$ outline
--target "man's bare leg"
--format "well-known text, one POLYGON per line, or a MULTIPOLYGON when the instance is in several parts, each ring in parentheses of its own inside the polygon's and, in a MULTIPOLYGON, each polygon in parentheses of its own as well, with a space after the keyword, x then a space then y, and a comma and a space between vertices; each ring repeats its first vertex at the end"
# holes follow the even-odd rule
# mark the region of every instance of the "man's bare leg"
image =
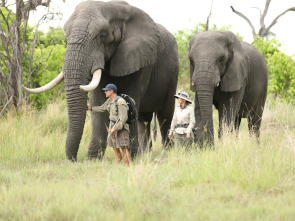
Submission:
POLYGON ((122 156, 119 148, 117 148, 113 147, 115 155, 116 158, 118 162, 121 162, 122 158, 122 156))
POLYGON ((126 148, 122 148, 122 150, 124 155, 124 159, 125 165, 126 163, 129 167, 130 158, 130 154, 128 149, 126 148))

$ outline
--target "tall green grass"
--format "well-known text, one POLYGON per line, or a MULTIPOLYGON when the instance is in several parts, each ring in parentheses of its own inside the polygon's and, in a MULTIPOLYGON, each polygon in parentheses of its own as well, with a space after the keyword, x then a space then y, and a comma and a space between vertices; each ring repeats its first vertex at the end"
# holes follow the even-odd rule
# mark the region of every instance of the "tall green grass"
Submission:
MULTIPOLYGON (((108 148, 102 161, 89 161, 85 159, 91 132, 90 116, 87 116, 86 124, 78 155, 78 163, 67 162, 65 154, 65 144, 67 125, 67 110, 64 101, 51 104, 43 111, 25 110, 18 116, 11 112, 0 120, 0 220, 295 220, 295 106, 278 101, 268 100, 263 119, 259 146, 253 137, 248 136, 247 122, 243 120, 239 134, 225 134, 222 139, 216 139, 215 150, 206 149, 202 151, 192 149, 187 151, 174 149, 163 151, 159 140, 154 144, 152 152, 146 153, 136 158, 130 167, 117 163, 113 155, 112 149, 108 148)), ((215 112, 215 131, 217 125, 215 112)))

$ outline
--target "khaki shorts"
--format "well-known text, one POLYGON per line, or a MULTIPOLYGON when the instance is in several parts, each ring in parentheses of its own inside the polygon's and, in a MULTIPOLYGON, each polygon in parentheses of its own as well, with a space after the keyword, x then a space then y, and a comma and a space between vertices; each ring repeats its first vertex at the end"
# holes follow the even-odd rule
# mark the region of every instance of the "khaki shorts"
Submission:
POLYGON ((114 136, 110 135, 108 142, 108 146, 112 147, 121 148, 129 148, 130 144, 129 135, 129 131, 125 129, 121 129, 123 130, 117 131, 117 132, 114 136))

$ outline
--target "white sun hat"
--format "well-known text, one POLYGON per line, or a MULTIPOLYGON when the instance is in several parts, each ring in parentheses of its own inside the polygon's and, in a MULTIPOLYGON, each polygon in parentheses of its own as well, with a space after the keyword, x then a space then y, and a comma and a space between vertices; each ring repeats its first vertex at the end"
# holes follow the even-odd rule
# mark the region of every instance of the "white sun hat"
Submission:
POLYGON ((185 100, 190 103, 191 103, 193 102, 189 100, 189 96, 188 93, 184 92, 181 92, 176 95, 173 96, 176 98, 180 98, 185 100))

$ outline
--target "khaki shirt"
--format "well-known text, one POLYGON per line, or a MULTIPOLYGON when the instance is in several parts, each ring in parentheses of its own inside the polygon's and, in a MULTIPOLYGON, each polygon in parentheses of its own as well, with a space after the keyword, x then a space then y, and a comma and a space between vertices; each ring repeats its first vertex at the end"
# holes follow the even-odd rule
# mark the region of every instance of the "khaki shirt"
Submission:
POLYGON ((172 135, 174 129, 177 134, 184 134, 191 133, 192 130, 195 124, 194 108, 192 104, 188 105, 184 108, 180 108, 180 106, 176 107, 171 124, 169 135, 172 135), (181 127, 179 127, 175 128, 177 124, 189 124, 187 128, 181 127))
POLYGON ((126 102, 123 98, 120 97, 117 101, 118 109, 117 108, 115 103, 115 99, 112 101, 110 98, 106 100, 106 102, 100 106, 96 106, 92 107, 92 111, 95 112, 103 112, 108 111, 109 113, 109 118, 111 122, 111 127, 113 127, 118 119, 120 119, 119 121, 114 128, 114 129, 118 131, 123 129, 129 130, 129 124, 126 123, 126 122, 128 118, 128 110, 129 108, 126 102))

